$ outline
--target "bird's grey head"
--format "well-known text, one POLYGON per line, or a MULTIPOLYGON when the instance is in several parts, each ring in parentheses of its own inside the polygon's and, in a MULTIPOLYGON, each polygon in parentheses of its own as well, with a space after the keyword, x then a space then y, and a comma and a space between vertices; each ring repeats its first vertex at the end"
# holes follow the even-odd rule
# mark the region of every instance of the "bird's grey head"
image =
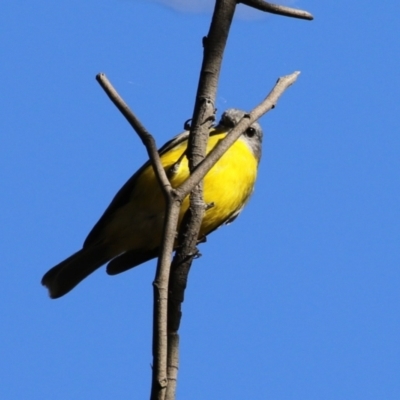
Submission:
MULTIPOLYGON (((243 134, 243 137, 250 148, 259 162, 261 157, 261 149, 263 134, 262 128, 258 122, 254 122, 243 134)), ((238 109, 228 109, 223 113, 219 122, 218 126, 222 126, 231 129, 236 126, 241 119, 247 114, 246 112, 238 109)))

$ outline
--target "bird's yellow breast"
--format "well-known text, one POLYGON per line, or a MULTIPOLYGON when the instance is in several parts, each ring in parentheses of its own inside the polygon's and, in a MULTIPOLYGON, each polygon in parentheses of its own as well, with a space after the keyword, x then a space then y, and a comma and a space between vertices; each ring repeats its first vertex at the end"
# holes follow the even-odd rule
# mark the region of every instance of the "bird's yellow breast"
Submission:
MULTIPOLYGON (((244 140, 239 139, 231 147, 211 169, 204 179, 204 199, 206 204, 210 206, 205 213, 199 236, 206 235, 221 225, 244 206, 252 193, 257 173, 257 160, 244 140)), ((116 226, 110 227, 118 238, 115 242, 122 246, 121 250, 147 248, 157 248, 160 244, 165 211, 165 202, 152 166, 148 166, 139 176, 129 202, 119 213, 121 218, 115 218, 116 226)), ((175 165, 174 171, 169 178, 173 187, 179 186, 189 176, 188 161, 184 153, 187 147, 187 141, 185 141, 165 153, 161 157, 162 164, 167 171, 175 165)), ((207 148, 207 153, 227 134, 224 133, 210 136, 207 148)), ((189 197, 183 201, 179 218, 180 223, 189 205, 189 197)))

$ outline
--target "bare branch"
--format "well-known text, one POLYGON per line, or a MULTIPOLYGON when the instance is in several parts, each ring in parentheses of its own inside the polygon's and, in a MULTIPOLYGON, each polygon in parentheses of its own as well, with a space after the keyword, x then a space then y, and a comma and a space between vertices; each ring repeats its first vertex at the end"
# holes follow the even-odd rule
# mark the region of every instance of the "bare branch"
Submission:
MULTIPOLYGON (((179 348, 178 349, 179 339, 178 332, 182 313, 181 308, 187 283, 188 276, 193 258, 196 256, 197 252, 195 247, 190 251, 188 247, 178 249, 171 266, 171 273, 169 285, 168 312, 168 381, 166 400, 173 400, 176 388, 176 384, 178 368, 179 348)), ((190 176, 177 190, 177 194, 179 198, 184 198, 194 185, 196 185, 199 179, 203 179, 205 175, 220 158, 250 125, 268 111, 275 107, 279 98, 287 88, 295 82, 300 72, 294 72, 292 74, 279 78, 274 87, 265 99, 252 111, 243 117, 242 119, 230 133, 222 140, 218 144, 197 167, 190 176)), ((186 237, 184 237, 183 246, 186 246, 186 237)), ((181 236, 177 242, 182 243, 181 236)), ((181 231, 180 235, 186 231, 181 231)))
POLYGON ((168 290, 170 270, 171 257, 174 247, 175 239, 181 203, 181 199, 177 198, 176 193, 172 187, 167 177, 160 158, 154 139, 129 108, 103 73, 99 73, 96 77, 96 79, 114 104, 125 117, 137 133, 145 146, 147 151, 157 178, 162 189, 166 202, 166 216, 164 224, 161 249, 161 253, 158 259, 156 275, 153 284, 154 289, 153 293, 154 297, 153 322, 153 369, 152 390, 151 399, 163 400, 165 397, 166 389, 168 384, 167 363, 168 340, 167 331, 168 290))
POLYGON ((179 197, 185 197, 196 184, 212 167, 233 144, 250 125, 271 109, 275 107, 279 98, 287 88, 295 82, 300 72, 297 71, 289 75, 279 78, 273 89, 263 101, 250 113, 241 120, 230 132, 224 139, 220 141, 201 163, 193 172, 187 180, 176 190, 179 197))
MULTIPOLYGON (((188 143, 188 153, 189 169, 191 173, 196 167, 205 157, 209 131, 211 124, 214 120, 215 109, 214 104, 223 55, 227 40, 230 27, 236 7, 236 0, 217 0, 215 6, 209 32, 206 38, 203 38, 204 54, 203 60, 193 114, 191 131, 188 143)), ((201 223, 204 215, 203 186, 203 182, 199 178, 197 185, 193 186, 190 196, 189 217, 187 220, 187 225, 184 229, 185 242, 184 249, 189 254, 194 251, 196 245, 201 223)))
POLYGON ((166 394, 166 400, 175 400, 176 394, 177 379, 179 363, 179 334, 176 332, 168 332, 168 384, 166 394))
POLYGON ((239 0, 238 2, 259 10, 270 13, 289 17, 308 20, 312 20, 315 18, 309 12, 301 10, 279 5, 269 3, 263 0, 239 0))
POLYGON ((165 222, 163 232, 161 253, 158 260, 156 275, 153 285, 154 289, 153 333, 153 370, 152 379, 151 400, 164 400, 169 380, 167 367, 168 363, 168 350, 169 348, 167 326, 168 300, 168 293, 171 257, 174 247, 175 239, 181 203, 179 200, 173 201, 169 198, 167 204, 165 222))
POLYGON ((153 136, 149 133, 143 125, 130 109, 108 79, 104 73, 100 73, 96 75, 96 79, 110 99, 123 115, 139 136, 146 148, 150 160, 155 172, 157 178, 165 196, 169 196, 172 188, 161 162, 153 136))
MULTIPOLYGON (((202 162, 206 154, 206 149, 211 122, 215 119, 215 98, 224 51, 236 7, 236 0, 216 0, 215 8, 207 37, 203 38, 204 54, 192 120, 192 125, 188 145, 188 157, 190 174, 202 162)), ((182 294, 186 285, 187 277, 196 248, 199 233, 205 209, 203 197, 203 184, 202 179, 205 174, 199 177, 195 185, 191 188, 190 205, 181 227, 180 237, 185 237, 174 259, 174 265, 179 265, 181 274, 176 274, 176 268, 172 267, 170 282, 170 295, 174 300, 176 290, 182 294), (182 280, 176 279, 180 276, 182 280)), ((179 348, 178 324, 176 329, 170 326, 171 319, 169 317, 168 326, 168 365, 177 365, 168 371, 168 383, 166 398, 170 400, 174 399, 178 368, 179 348)), ((182 301, 173 300, 168 303, 168 316, 178 314, 180 319, 180 306, 182 301)), ((178 197, 183 199, 187 195, 178 197)))

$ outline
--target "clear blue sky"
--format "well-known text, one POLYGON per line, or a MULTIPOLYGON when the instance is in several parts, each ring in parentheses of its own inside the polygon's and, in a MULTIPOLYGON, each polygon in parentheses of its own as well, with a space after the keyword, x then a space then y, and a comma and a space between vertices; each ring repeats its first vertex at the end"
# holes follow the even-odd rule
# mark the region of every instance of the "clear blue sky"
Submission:
MULTIPOLYGON (((312 12, 316 20, 309 22, 273 16, 243 14, 234 21, 225 56, 217 99, 218 110, 234 107, 249 109, 263 99, 278 77, 300 69, 299 81, 284 94, 276 109, 261 120, 266 135, 256 190, 247 208, 233 224, 214 233, 201 248, 203 256, 194 263, 184 305, 181 364, 178 388, 178 399, 337 400, 400 399, 400 98, 400 20, 397 1, 390 0, 381 5, 371 0, 361 2, 301 0, 286 3, 312 12)), ((182 130, 183 122, 191 116, 202 52, 201 39, 208 30, 210 14, 188 1, 185 9, 170 8, 171 1, 120 0, 54 1, 3 0, 0 4, 0 109, 1 220, 0 361, 0 399, 148 399, 150 383, 153 261, 114 278, 107 276, 102 268, 62 299, 51 301, 39 281, 45 271, 81 247, 84 238, 121 185, 147 159, 142 144, 93 79, 98 72, 105 72, 160 144, 182 130)))

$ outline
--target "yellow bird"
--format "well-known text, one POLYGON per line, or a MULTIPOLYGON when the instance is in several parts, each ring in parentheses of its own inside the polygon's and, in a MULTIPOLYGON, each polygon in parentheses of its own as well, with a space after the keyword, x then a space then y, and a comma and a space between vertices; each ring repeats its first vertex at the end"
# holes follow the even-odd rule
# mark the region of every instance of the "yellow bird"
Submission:
MULTIPOLYGON (((90 232, 80 250, 48 271, 42 278, 42 284, 47 287, 51 298, 58 298, 67 293, 96 269, 108 262, 107 273, 113 275, 120 273, 158 256, 160 245, 165 212, 165 202, 153 169, 148 161, 129 179, 116 195, 100 219, 90 232)), ((206 210, 198 238, 204 237, 222 225, 233 221, 244 207, 253 191, 261 155, 262 129, 256 121, 240 137, 211 169, 204 178, 204 203, 214 205, 206 210)), ((186 155, 189 132, 184 132, 165 144, 159 151, 162 163, 173 187, 179 186, 189 175, 188 162, 186 155)), ((230 109, 224 112, 218 125, 211 128, 207 148, 207 154, 240 120, 246 113, 236 109, 230 109)), ((188 196, 182 203, 179 218, 179 225, 189 205, 188 196)))

